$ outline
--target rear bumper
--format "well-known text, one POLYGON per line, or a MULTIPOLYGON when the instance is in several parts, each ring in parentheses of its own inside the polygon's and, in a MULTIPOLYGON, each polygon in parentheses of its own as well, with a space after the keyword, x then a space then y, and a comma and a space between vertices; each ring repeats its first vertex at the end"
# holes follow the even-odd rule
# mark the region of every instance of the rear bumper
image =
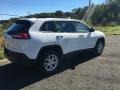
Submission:
POLYGON ((8 49, 4 47, 4 53, 6 58, 12 62, 16 62, 28 65, 35 64, 36 64, 36 61, 38 60, 33 59, 29 59, 25 54, 16 52, 9 50, 8 49))

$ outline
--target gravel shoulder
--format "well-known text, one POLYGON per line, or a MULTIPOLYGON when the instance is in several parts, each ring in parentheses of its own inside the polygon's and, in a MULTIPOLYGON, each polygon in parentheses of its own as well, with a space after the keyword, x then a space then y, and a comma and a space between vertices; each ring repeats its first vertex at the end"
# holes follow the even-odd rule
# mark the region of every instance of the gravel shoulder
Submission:
POLYGON ((87 53, 83 54, 76 55, 68 58, 65 58, 65 63, 64 61, 62 69, 60 72, 53 75, 43 75, 40 73, 35 69, 31 67, 20 66, 16 66, 12 64, 6 60, 0 61, 0 90, 14 90, 18 89, 27 90, 120 90, 120 36, 109 36, 111 37, 106 37, 106 46, 102 55, 98 57, 95 57, 87 53), (74 68, 76 69, 72 70, 74 66, 76 67, 74 68))

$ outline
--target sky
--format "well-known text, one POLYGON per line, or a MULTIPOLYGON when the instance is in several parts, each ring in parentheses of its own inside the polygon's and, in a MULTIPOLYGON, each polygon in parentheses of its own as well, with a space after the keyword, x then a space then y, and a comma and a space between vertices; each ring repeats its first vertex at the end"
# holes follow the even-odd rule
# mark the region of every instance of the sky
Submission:
MULTIPOLYGON (((15 16, 2 15, 4 14, 8 14, 22 16, 28 15, 29 13, 32 14, 46 12, 55 12, 57 10, 61 10, 65 12, 70 11, 74 8, 83 7, 88 5, 89 4, 89 0, 0 0, 0 20, 8 19, 10 18, 14 18, 15 16)), ((100 4, 105 2, 105 0, 92 0, 92 3, 96 4, 100 4)))

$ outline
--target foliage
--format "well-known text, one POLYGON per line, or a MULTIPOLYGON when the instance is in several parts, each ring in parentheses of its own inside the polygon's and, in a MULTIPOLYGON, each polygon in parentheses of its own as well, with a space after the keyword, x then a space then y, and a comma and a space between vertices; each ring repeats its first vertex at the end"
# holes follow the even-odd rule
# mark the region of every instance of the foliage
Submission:
POLYGON ((2 49, 0 49, 0 60, 4 59, 5 58, 4 54, 4 50, 2 49))
MULTIPOLYGON (((86 17, 90 15, 88 14, 92 11, 89 11, 90 7, 92 9, 91 7, 87 6, 83 7, 85 8, 78 7, 80 8, 75 8, 70 12, 64 12, 60 10, 55 11, 57 12, 45 13, 39 13, 31 15, 25 16, 25 18, 48 18, 46 17, 53 18, 66 18, 70 17, 74 19, 76 19, 83 20, 87 22, 91 25, 93 24, 94 25, 104 25, 102 26, 110 25, 114 26, 116 25, 120 25, 120 0, 106 0, 109 2, 100 5, 96 5, 96 6, 92 4, 91 6, 93 6, 94 11, 90 17, 90 19, 89 17, 86 21, 86 17), (85 13, 88 12, 87 14, 85 13), (95 10, 94 8, 95 6, 95 10)), ((3 29, 9 28, 7 27, 16 20, 19 18, 13 18, 9 20, 6 20, 2 21, 3 27, 3 29)))
POLYGON ((111 25, 113 22, 113 24, 117 23, 115 24, 120 24, 120 0, 110 0, 110 2, 106 4, 98 5, 97 5, 95 10, 92 16, 91 20, 93 24, 109 25, 111 25))
POLYGON ((108 0, 108 2, 100 5, 96 5, 96 6, 92 4, 90 7, 86 6, 83 8, 80 7, 78 8, 73 9, 71 12, 63 12, 59 10, 54 13, 43 13, 27 16, 25 17, 33 17, 40 18, 44 17, 61 18, 72 17, 70 18, 82 20, 85 19, 86 22, 91 22, 91 24, 96 25, 102 25, 104 26, 109 25, 116 26, 114 25, 119 25, 120 23, 120 0, 108 0), (90 17, 90 18, 86 20, 86 16, 89 16, 90 12, 91 14, 92 9, 94 9, 94 11, 90 17), (86 12, 88 12, 87 15, 86 14, 86 12), (91 9, 90 11, 88 10, 91 9))

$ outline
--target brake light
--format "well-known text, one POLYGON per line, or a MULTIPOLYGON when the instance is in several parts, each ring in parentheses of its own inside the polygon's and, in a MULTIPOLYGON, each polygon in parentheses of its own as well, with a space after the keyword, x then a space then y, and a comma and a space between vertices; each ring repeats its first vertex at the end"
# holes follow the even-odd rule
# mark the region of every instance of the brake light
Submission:
POLYGON ((12 38, 17 39, 30 39, 30 35, 27 33, 16 33, 18 34, 14 34, 13 33, 12 38))

